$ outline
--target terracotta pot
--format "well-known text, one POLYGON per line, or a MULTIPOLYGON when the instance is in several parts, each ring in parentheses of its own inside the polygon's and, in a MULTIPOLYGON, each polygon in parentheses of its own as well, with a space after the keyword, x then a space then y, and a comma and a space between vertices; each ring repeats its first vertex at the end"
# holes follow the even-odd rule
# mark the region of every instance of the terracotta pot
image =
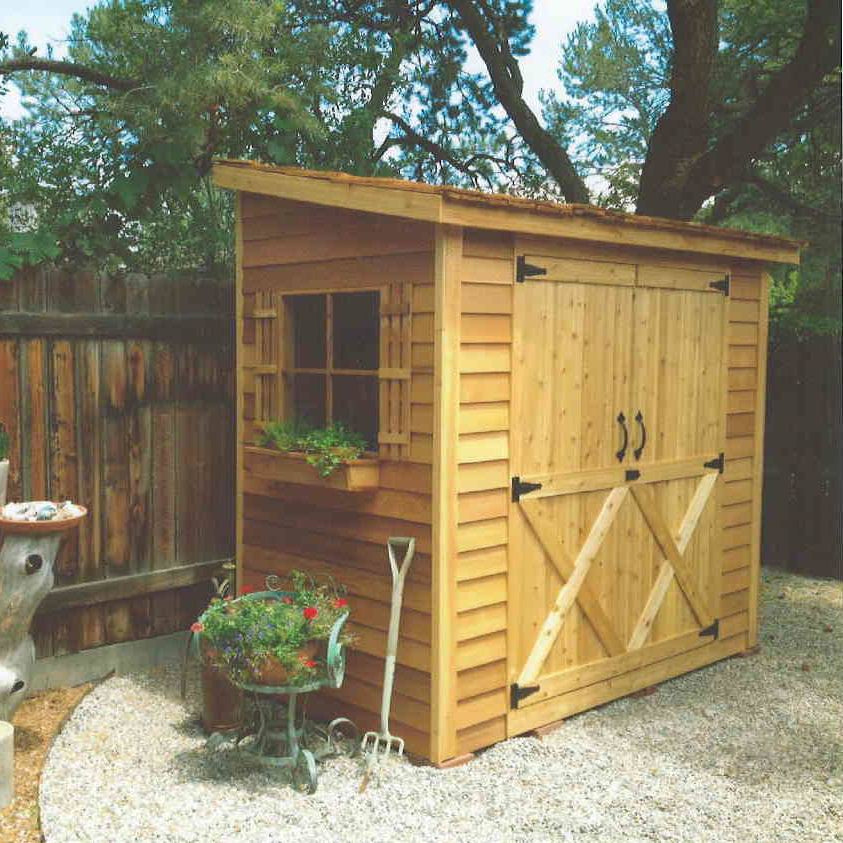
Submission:
POLYGON ((201 676, 203 705, 202 714, 202 725, 207 733, 234 731, 240 727, 242 710, 243 692, 230 681, 225 671, 212 663, 203 659, 201 676))
MULTIPOLYGON (((284 664, 277 657, 269 655, 265 657, 256 670, 254 678, 255 685, 280 686, 288 684, 290 677, 290 673, 284 664)), ((307 642, 299 649, 298 654, 301 659, 306 660, 313 659, 319 651, 321 642, 317 640, 312 640, 307 642)))

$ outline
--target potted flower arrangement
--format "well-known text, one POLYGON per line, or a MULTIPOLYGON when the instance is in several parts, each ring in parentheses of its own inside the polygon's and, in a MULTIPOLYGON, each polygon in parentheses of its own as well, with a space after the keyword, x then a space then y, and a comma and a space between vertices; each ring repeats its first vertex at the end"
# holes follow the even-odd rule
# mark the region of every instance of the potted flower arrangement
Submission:
POLYGON ((300 421, 266 422, 255 446, 246 446, 245 465, 247 475, 291 483, 314 485, 349 491, 366 491, 376 489, 379 484, 379 463, 375 456, 367 454, 365 439, 339 422, 333 423, 324 428, 314 428, 300 421))
MULTIPOLYGON (((201 718, 204 730, 209 733, 221 733, 235 731, 240 727, 243 701, 243 691, 234 684, 223 669, 203 658, 201 672, 202 710, 201 718)), ((231 599, 230 594, 235 566, 232 561, 222 564, 222 574, 212 578, 214 592, 213 603, 231 599)), ((186 698, 188 661, 193 639, 197 637, 199 624, 195 623, 191 626, 191 632, 182 667, 181 686, 182 699, 186 698)))
MULTIPOLYGON (((204 662, 222 670, 237 683, 271 686, 301 686, 320 681, 327 673, 326 661, 328 640, 337 622, 349 613, 348 602, 343 590, 330 583, 318 583, 305 573, 294 571, 290 574, 291 591, 254 593, 245 588, 237 600, 215 599, 191 629, 200 636, 200 649, 204 662)), ((351 643, 351 635, 342 631, 338 642, 345 645, 351 643)))
POLYGON ((8 458, 10 445, 10 439, 5 427, 0 421, 0 507, 6 504, 6 498, 9 469, 9 462, 8 458))

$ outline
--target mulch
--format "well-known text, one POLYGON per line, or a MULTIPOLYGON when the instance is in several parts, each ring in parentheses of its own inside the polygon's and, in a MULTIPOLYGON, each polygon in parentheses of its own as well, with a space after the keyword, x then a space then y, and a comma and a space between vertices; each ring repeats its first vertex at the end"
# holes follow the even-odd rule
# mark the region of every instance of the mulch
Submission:
POLYGON ((0 843, 38 843, 42 840, 38 804, 39 787, 41 772, 53 740, 78 704, 92 688, 92 683, 70 688, 63 688, 40 693, 24 701, 11 721, 15 727, 15 800, 5 809, 0 811, 0 843))

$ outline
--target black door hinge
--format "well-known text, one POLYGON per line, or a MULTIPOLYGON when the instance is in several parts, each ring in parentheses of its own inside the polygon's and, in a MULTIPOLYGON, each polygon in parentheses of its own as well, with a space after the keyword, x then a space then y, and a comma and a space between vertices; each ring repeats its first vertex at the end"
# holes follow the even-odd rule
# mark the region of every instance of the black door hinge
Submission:
POLYGON ((628 469, 625 473, 625 480, 628 482, 636 480, 640 478, 641 472, 637 469, 628 469))
POLYGON ((725 453, 721 451, 718 457, 710 461, 704 462, 703 466, 706 468, 715 469, 720 473, 724 473, 725 467, 725 453))
POLYGON ((725 296, 730 296, 730 280, 728 276, 727 276, 722 279, 717 281, 711 282, 709 285, 710 288, 723 292, 725 296))
POLYGON ((511 500, 514 502, 519 502, 521 495, 526 494, 541 489, 543 484, 539 483, 534 483, 521 480, 519 476, 513 476, 511 484, 511 500))
POLYGON ((510 705, 513 710, 517 709, 520 701, 525 698, 539 691, 540 687, 539 685, 518 686, 518 683, 512 683, 510 690, 510 705))
POLYGON ((517 257, 516 280, 519 283, 523 283, 527 277, 547 275, 547 269, 526 262, 526 257, 522 255, 517 257))
POLYGON ((709 626, 700 630, 699 637, 707 637, 712 636, 715 640, 719 640, 719 619, 715 619, 713 623, 709 626))

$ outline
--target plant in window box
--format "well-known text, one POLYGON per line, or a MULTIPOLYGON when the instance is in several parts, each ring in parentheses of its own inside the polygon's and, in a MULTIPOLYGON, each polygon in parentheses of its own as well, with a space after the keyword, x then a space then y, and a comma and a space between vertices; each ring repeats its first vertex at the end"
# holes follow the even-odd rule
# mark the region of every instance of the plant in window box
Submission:
POLYGON ((290 576, 292 587, 289 591, 272 590, 257 593, 246 591, 237 600, 215 599, 192 628, 200 637, 200 647, 204 659, 224 670, 234 682, 244 685, 284 686, 303 686, 322 682, 333 677, 339 667, 331 661, 330 639, 336 651, 352 642, 352 637, 343 628, 349 612, 345 591, 331 583, 317 583, 312 577, 295 570, 290 576))
POLYGON ((10 446, 10 438, 3 423, 0 421, 0 507, 6 504, 6 498, 9 469, 9 462, 8 458, 10 446))
POLYGON ((377 458, 366 454, 366 440, 340 423, 333 423, 324 428, 315 428, 301 422, 278 421, 265 423, 256 447, 247 447, 246 469, 247 473, 281 481, 356 491, 364 491, 377 488, 379 480, 379 467, 377 458))

